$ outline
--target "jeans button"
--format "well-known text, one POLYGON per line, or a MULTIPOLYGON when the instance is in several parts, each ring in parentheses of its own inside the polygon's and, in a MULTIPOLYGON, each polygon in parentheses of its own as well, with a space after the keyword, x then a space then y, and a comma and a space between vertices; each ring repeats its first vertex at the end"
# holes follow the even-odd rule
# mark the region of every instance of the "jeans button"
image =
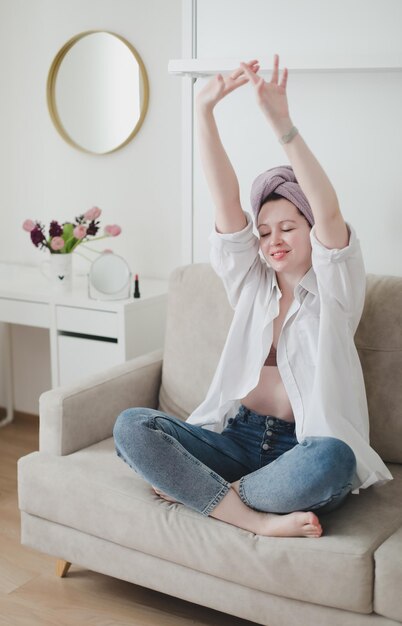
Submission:
POLYGON ((266 432, 267 436, 270 436, 268 437, 272 436, 273 432, 269 430, 266 432))
POLYGON ((267 423, 268 423, 269 426, 272 426, 274 423, 275 422, 271 419, 269 419, 267 423))
POLYGON ((267 450, 271 447, 266 443, 265 442, 262 446, 262 448, 265 450, 267 450))

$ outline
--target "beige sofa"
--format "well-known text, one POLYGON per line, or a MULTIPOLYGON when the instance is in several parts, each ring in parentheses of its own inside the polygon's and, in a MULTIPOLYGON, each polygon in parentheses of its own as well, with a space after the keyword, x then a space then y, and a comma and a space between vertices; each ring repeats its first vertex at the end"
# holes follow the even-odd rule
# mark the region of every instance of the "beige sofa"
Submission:
POLYGON ((157 497, 149 486, 116 456, 111 435, 116 416, 129 406, 156 407, 183 418, 203 399, 215 368, 232 315, 219 279, 207 264, 197 264, 176 270, 171 278, 168 317, 164 355, 154 353, 113 368, 74 387, 53 389, 40 398, 40 450, 19 460, 19 503, 21 511, 22 544, 60 558, 60 575, 65 574, 69 562, 269 626, 317 625, 346 626, 392 626, 402 622, 402 278, 368 275, 365 310, 355 339, 363 365, 370 409, 372 445, 389 465, 395 479, 382 487, 373 487, 356 496, 351 494, 341 509, 321 517, 325 535, 319 539, 297 538, 265 538, 193 512, 179 504, 171 504, 157 497))

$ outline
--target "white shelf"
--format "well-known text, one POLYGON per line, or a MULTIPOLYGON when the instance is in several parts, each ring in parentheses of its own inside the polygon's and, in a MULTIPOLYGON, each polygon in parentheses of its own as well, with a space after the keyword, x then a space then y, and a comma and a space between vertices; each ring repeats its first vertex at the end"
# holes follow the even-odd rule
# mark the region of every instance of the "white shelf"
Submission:
MULTIPOLYGON (((210 76, 219 73, 225 73, 233 71, 243 59, 181 59, 169 60, 168 69, 169 74, 181 76, 188 76, 193 78, 210 76)), ((402 72, 402 65, 392 64, 385 66, 361 65, 355 64, 340 67, 328 62, 317 66, 297 64, 288 64, 287 67, 293 73, 338 72, 402 72)), ((272 58, 266 60, 260 59, 260 73, 272 73, 272 58)))

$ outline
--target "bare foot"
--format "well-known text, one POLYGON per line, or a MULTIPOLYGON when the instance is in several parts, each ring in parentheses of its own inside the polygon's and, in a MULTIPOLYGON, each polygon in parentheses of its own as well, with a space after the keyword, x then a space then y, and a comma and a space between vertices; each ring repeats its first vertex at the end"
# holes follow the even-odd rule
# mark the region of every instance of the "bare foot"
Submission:
POLYGON ((265 514, 261 520, 261 525, 260 534, 265 536, 280 537, 308 537, 317 538, 322 535, 322 528, 316 515, 311 512, 296 512, 285 515, 265 514))
MULTIPOLYGON (((241 523, 230 522, 250 530, 256 534, 265 536, 282 537, 320 537, 323 531, 318 518, 313 512, 294 512, 289 514, 281 515, 270 513, 264 513, 248 509, 248 514, 247 527, 241 523)), ((239 498, 239 480, 231 484, 233 489, 239 498)), ((237 517, 242 510, 246 513, 246 509, 237 501, 237 517)), ((234 510, 234 503, 232 495, 232 510, 234 510)))
POLYGON ((160 497, 165 500, 169 502, 174 503, 178 501, 165 494, 156 488, 157 487, 152 486, 153 491, 160 497))

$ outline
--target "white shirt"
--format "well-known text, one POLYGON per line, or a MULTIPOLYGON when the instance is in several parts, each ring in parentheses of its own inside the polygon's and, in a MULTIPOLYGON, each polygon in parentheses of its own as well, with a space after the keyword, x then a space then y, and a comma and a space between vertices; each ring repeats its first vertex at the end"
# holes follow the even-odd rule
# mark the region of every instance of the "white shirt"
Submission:
MULTIPOLYGON (((359 242, 353 228, 349 224, 350 242, 344 249, 328 249, 317 240, 314 226, 310 233, 312 249, 312 266, 294 289, 294 299, 287 313, 277 344, 277 365, 295 417, 296 437, 299 442, 310 436, 329 436, 341 439, 351 447, 357 459, 357 476, 354 491, 391 480, 392 476, 379 456, 369 445, 369 418, 362 369, 354 341, 354 337, 364 306, 366 275, 359 242)), ((229 234, 211 233, 211 265, 223 281, 234 315, 217 369, 205 399, 188 418, 188 422, 220 433, 224 428, 228 418, 237 412, 240 402, 258 383, 261 371, 273 340, 273 320, 278 316, 281 294, 274 271, 259 254, 259 238, 254 234, 250 215, 246 213, 248 225, 241 231, 229 234)))

